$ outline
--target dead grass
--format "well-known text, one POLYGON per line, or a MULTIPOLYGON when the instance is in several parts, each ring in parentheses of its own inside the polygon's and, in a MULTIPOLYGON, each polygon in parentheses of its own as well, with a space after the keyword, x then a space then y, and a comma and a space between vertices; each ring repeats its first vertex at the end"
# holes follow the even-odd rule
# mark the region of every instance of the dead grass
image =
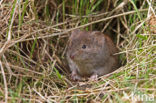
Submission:
POLYGON ((0 102, 17 103, 23 102, 38 103, 46 102, 50 103, 54 102, 55 103, 61 102, 62 103, 84 103, 82 102, 95 103, 107 102, 118 103, 122 102, 130 103, 137 101, 153 102, 154 103, 156 95, 156 44, 155 23, 156 19, 155 12, 156 2, 153 0, 136 1, 120 0, 105 0, 107 1, 99 0, 92 0, 84 2, 81 0, 70 1, 66 0, 33 0, 35 1, 27 0, 1 0, 0 3, 0 74, 0 102), (82 28, 88 30, 99 30, 103 32, 109 33, 116 43, 117 47, 120 49, 120 53, 123 66, 114 72, 107 75, 103 76, 97 81, 73 82, 70 78, 70 73, 67 67, 64 56, 69 35, 71 31, 78 28, 82 28), (142 96, 144 96, 142 100, 142 96))

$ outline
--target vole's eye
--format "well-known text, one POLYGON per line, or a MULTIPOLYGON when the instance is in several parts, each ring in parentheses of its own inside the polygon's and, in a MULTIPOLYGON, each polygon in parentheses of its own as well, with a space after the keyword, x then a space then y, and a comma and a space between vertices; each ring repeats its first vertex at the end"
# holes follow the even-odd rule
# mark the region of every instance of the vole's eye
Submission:
POLYGON ((86 45, 82 45, 82 49, 85 49, 86 47, 86 45))

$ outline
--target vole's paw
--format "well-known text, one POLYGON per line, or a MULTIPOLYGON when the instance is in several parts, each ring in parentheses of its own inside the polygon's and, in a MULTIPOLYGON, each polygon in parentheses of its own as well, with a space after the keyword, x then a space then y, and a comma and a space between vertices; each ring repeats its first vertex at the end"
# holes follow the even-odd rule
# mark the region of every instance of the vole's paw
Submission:
POLYGON ((71 76, 72 80, 77 81, 78 81, 82 80, 82 76, 81 78, 77 73, 73 72, 72 72, 71 76))
POLYGON ((98 75, 96 74, 92 74, 94 75, 90 75, 92 76, 88 79, 91 81, 97 81, 98 79, 98 75))

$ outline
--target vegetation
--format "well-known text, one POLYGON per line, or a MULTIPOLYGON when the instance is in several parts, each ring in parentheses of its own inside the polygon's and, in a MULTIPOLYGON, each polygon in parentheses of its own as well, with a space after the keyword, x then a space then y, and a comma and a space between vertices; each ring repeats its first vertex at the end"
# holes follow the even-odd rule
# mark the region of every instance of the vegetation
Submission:
POLYGON ((82 103, 86 102, 91 103, 111 102, 114 103, 130 103, 135 101, 156 102, 156 30, 156 4, 155 0, 1 0, 0 3, 0 74, 0 102, 17 103, 58 103, 82 103), (71 31, 78 28, 88 30, 98 30, 111 36, 119 49, 120 58, 122 62, 123 66, 114 72, 110 74, 100 77, 98 81, 73 82, 70 78, 70 72, 66 66, 65 57, 65 52, 67 45, 69 36, 71 31))

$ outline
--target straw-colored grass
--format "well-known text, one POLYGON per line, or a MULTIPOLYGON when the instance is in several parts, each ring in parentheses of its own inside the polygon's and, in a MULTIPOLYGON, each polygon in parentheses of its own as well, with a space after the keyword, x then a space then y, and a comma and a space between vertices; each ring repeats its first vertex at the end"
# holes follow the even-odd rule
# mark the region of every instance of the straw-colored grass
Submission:
POLYGON ((152 102, 156 102, 156 30, 156 4, 155 0, 1 0, 0 3, 0 102, 13 103, 81 103, 87 102, 88 103, 131 103, 137 101, 152 102), (78 28, 88 30, 98 30, 104 33, 110 34, 117 47, 120 49, 120 59, 123 65, 117 70, 112 73, 100 77, 98 81, 93 81, 75 82, 70 79, 70 72, 65 59, 65 53, 69 36, 71 31, 78 28))

